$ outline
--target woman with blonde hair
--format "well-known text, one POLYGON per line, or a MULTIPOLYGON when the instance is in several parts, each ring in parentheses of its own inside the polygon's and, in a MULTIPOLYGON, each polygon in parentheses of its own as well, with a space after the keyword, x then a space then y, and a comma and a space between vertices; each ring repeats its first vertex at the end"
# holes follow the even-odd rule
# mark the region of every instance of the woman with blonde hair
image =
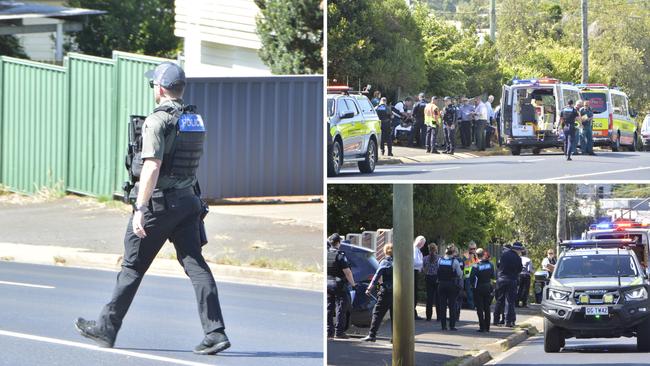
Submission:
POLYGON ((436 316, 439 321, 440 317, 436 299, 437 285, 438 260, 439 258, 437 245, 434 243, 429 243, 429 254, 423 258, 423 271, 425 275, 426 289, 427 298, 426 305, 426 321, 430 321, 433 314, 433 305, 436 304, 436 316))

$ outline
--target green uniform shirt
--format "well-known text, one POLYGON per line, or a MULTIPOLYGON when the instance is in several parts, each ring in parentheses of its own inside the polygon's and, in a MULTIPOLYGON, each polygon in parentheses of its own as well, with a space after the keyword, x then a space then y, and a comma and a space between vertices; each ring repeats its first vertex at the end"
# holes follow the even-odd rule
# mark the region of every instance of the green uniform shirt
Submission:
MULTIPOLYGON (((159 111, 151 114, 145 120, 142 131, 142 137, 143 143, 141 155, 143 160, 150 158, 157 159, 162 161, 165 154, 169 153, 176 137, 176 133, 170 133, 166 138, 164 133, 165 127, 173 117, 168 113, 164 111, 159 111)), ((195 184, 196 177, 174 177, 166 176, 161 174, 158 179, 155 188, 163 190, 172 188, 179 189, 190 187, 195 184)), ((167 100, 161 103, 160 106, 167 106, 172 105, 178 108, 182 107, 182 99, 176 99, 174 100, 167 100)))

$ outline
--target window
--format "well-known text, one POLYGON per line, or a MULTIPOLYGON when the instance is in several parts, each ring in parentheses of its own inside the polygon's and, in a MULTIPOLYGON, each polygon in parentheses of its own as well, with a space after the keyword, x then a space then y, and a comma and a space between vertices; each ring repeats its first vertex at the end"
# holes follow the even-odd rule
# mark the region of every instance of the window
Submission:
POLYGON ((372 105, 368 100, 368 99, 364 97, 365 98, 357 98, 357 102, 358 102, 360 107, 361 107, 362 112, 365 113, 373 112, 374 109, 372 105))
POLYGON ((341 116, 348 113, 354 111, 352 110, 351 110, 345 102, 345 99, 342 98, 337 100, 337 109, 339 116, 341 116))
POLYGON ((581 94, 583 100, 587 100, 590 102, 590 106, 594 113, 597 114, 607 112, 608 108, 607 101, 607 96, 605 93, 591 92, 586 92, 581 94))
POLYGON ((329 98, 328 98, 327 102, 327 106, 328 116, 333 116, 335 112, 335 103, 333 99, 329 98))
POLYGON ((560 107, 563 108, 568 105, 569 100, 572 100, 574 103, 574 107, 576 103, 580 98, 580 95, 578 91, 570 90, 565 89, 564 91, 563 89, 563 105, 560 107))
POLYGON ((354 114, 355 116, 359 114, 360 113, 358 108, 356 104, 353 100, 349 99, 346 98, 345 100, 348 110, 354 112, 354 114))
POLYGON ((617 94, 611 94, 612 100, 613 109, 613 113, 615 114, 627 116, 628 114, 626 99, 624 96, 617 94))

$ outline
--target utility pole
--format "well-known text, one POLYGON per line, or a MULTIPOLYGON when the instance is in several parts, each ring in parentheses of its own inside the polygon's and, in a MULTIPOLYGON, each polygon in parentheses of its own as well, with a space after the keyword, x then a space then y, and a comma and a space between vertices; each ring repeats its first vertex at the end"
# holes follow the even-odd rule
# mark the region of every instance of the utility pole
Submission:
POLYGON ((413 218, 413 184, 393 184, 393 191, 393 317, 392 321, 393 341, 392 366, 410 366, 415 364, 414 357, 414 298, 413 241, 414 237, 413 218))
POLYGON ((491 2, 490 15, 490 37, 493 43, 496 39, 496 0, 490 0, 491 2))
POLYGON ((582 81, 580 81, 584 84, 588 83, 589 76, 588 55, 589 48, 588 35, 588 0, 582 0, 582 81))
MULTIPOLYGON (((558 244, 562 241, 566 239, 566 186, 563 184, 558 184, 557 188, 558 190, 557 214, 556 233, 557 242, 558 244)), ((557 252, 559 256, 559 246, 557 252)))

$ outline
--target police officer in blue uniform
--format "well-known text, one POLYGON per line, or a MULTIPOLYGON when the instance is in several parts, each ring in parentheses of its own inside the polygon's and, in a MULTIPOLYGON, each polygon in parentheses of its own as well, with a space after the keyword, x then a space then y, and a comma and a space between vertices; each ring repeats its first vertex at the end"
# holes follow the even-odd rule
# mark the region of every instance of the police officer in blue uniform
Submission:
POLYGON ((347 310, 350 306, 350 296, 348 290, 348 285, 356 287, 350 268, 350 264, 344 252, 340 250, 341 238, 336 232, 330 236, 328 241, 327 264, 327 325, 328 337, 333 337, 343 339, 349 338, 345 333, 346 321, 346 314, 347 310))
POLYGON ((200 220, 202 204, 196 193, 196 173, 203 150, 205 130, 199 115, 188 113, 181 100, 185 86, 185 73, 179 66, 170 62, 164 62, 145 74, 153 88, 155 101, 159 106, 145 120, 142 129, 142 144, 138 159, 132 162, 130 174, 135 174, 136 167, 139 180, 131 192, 134 206, 124 239, 125 249, 122 265, 111 300, 105 305, 97 321, 78 318, 75 323, 76 329, 84 336, 93 340, 103 347, 113 347, 118 332, 145 273, 167 239, 174 243, 178 260, 191 280, 196 294, 200 318, 205 336, 202 342, 193 349, 196 354, 214 354, 231 347, 225 331, 216 283, 210 270, 201 253, 200 220))
POLYGON ((383 96, 379 101, 379 103, 375 109, 381 124, 381 152, 383 156, 385 152, 384 146, 387 145, 388 151, 388 156, 393 156, 392 151, 392 144, 393 140, 391 120, 392 114, 391 110, 387 104, 387 99, 383 96))
POLYGON ((490 308, 493 298, 493 290, 492 281, 496 279, 494 266, 489 260, 489 254, 480 247, 476 252, 480 261, 472 266, 470 274, 470 281, 473 292, 480 328, 478 332, 489 332, 490 324, 490 308))
POLYGON ((580 117, 578 110, 574 106, 574 100, 569 100, 567 106, 562 110, 561 115, 561 122, 563 129, 565 141, 565 153, 567 157, 567 161, 571 161, 571 154, 575 151, 576 141, 576 119, 580 117))
POLYGON ((457 127, 458 114, 458 110, 456 106, 452 103, 452 99, 448 96, 444 98, 445 106, 442 112, 445 141, 446 149, 443 153, 453 155, 455 150, 456 133, 457 127))
POLYGON ((497 279, 497 292, 502 293, 497 299, 497 303, 495 306, 495 322, 500 311, 505 308, 505 321, 507 327, 514 327, 516 319, 515 306, 517 299, 518 277, 522 270, 522 262, 520 256, 523 246, 519 241, 512 244, 511 249, 505 251, 502 255, 499 267, 497 279))
POLYGON ((449 329, 454 331, 458 329, 455 328, 457 317, 456 313, 457 299, 461 286, 463 274, 458 260, 454 256, 455 246, 449 245, 446 249, 444 257, 440 258, 438 264, 438 294, 441 313, 441 324, 442 330, 447 330, 447 309, 449 309, 449 329))
POLYGON ((389 311, 391 319, 391 327, 393 316, 393 244, 386 244, 384 247, 385 258, 381 261, 377 270, 366 290, 366 294, 371 295, 372 291, 379 282, 380 288, 378 294, 377 302, 374 307, 373 312, 370 329, 368 335, 361 341, 376 342, 376 335, 386 313, 389 311))

